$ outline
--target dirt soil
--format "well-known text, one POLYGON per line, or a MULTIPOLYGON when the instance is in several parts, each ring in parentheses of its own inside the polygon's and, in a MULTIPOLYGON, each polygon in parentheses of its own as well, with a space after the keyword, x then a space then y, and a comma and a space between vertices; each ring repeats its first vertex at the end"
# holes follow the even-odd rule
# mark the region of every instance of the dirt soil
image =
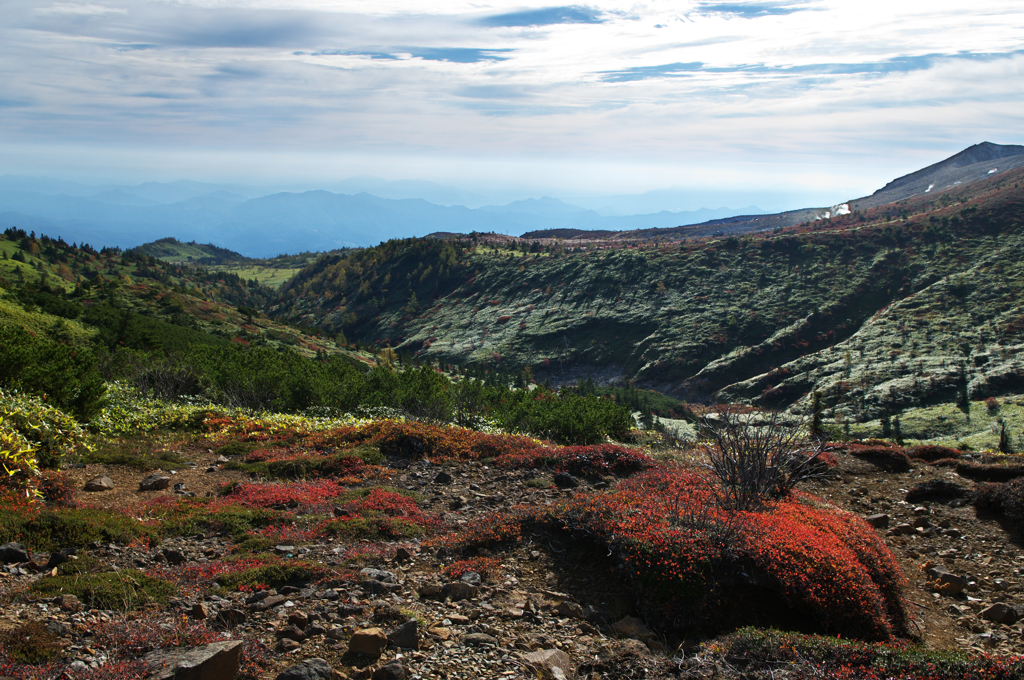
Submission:
MULTIPOLYGON (((278 671, 306 657, 324 657, 344 677, 365 679, 390 661, 402 664, 411 679, 532 678, 551 671, 537 671, 527 655, 537 650, 559 650, 569 657, 568 678, 762 677, 698 655, 697 639, 677 640, 668 631, 642 630, 631 637, 617 636, 610 625, 628 616, 641 616, 636 601, 596 556, 564 544, 557 536, 534 536, 499 556, 503 567, 498 578, 474 586, 468 599, 435 593, 449 580, 438 574, 446 562, 414 541, 393 542, 364 564, 390 573, 383 586, 342 580, 318 588, 284 589, 268 608, 246 593, 183 596, 173 601, 169 615, 222 619, 233 637, 258 638, 273 650, 274 665, 263 677, 275 678, 278 671), (353 632, 372 626, 389 631, 412 616, 419 620, 419 648, 388 647, 379 658, 352 653, 348 644, 353 632), (302 641, 286 642, 289 622, 306 624, 302 641)), ((973 489, 974 483, 957 475, 952 468, 920 464, 909 472, 887 472, 841 452, 834 479, 811 482, 803 488, 861 516, 888 515, 888 526, 877 529, 898 558, 909 580, 908 592, 922 643, 931 648, 958 648, 998 654, 1024 654, 1024 620, 1007 626, 984 619, 981 614, 991 603, 1023 604, 1024 555, 1019 538, 1006 530, 997 519, 977 516, 973 506, 933 502, 907 503, 906 491, 928 480, 945 480, 973 489), (967 590, 955 596, 932 592, 923 568, 936 565, 967 579, 967 590)), ((416 463, 393 471, 391 484, 423 494, 423 508, 457 524, 517 504, 548 504, 575 490, 542 489, 550 473, 497 470, 475 462, 444 466, 416 463), (436 481, 442 469, 454 478, 449 484, 436 481)), ((60 621, 69 625, 68 653, 85 666, 102 664, 102 654, 82 632, 116 613, 95 611, 63 612, 51 602, 15 598, 0 614, 0 628, 31 618, 60 621)), ((93 546, 91 552, 121 567, 145 568, 163 563, 166 550, 178 550, 188 563, 203 563, 231 550, 225 537, 170 538, 153 550, 135 546, 93 546)), ((137 483, 151 472, 118 466, 89 466, 68 471, 78 489, 98 474, 110 475, 115 490, 78 494, 81 503, 107 508, 128 508, 145 499, 174 494, 174 490, 139 492, 137 483)), ((247 479, 244 474, 218 466, 211 449, 185 451, 185 460, 196 463, 166 470, 188 492, 204 497, 225 483, 247 479)), ((349 547, 333 540, 291 549, 294 554, 341 570, 349 547)), ((39 576, 30 570, 0 573, 0 591, 15 592, 39 576)), ((775 670, 771 678, 795 677, 792 670, 775 670)))

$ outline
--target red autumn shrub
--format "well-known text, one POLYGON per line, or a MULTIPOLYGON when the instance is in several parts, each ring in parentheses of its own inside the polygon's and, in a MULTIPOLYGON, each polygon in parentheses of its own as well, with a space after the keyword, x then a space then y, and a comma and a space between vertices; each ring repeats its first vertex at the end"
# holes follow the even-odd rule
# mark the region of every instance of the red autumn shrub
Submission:
POLYGON ((906 449, 906 453, 910 458, 923 460, 929 462, 934 462, 939 460, 956 459, 960 457, 961 452, 953 448, 934 445, 921 445, 912 447, 906 449))
POLYGON ((475 572, 485 579, 495 576, 500 572, 501 566, 501 562, 500 558, 476 557, 454 562, 443 569, 442 573, 446 576, 454 580, 461 579, 465 574, 475 572))
POLYGON ((510 515, 489 517, 437 542, 459 550, 518 539, 524 527, 536 524, 591 538, 614 555, 619 571, 636 586, 650 608, 672 619, 691 621, 704 629, 731 627, 742 623, 801 625, 810 629, 870 639, 884 639, 907 632, 908 620, 901 594, 904 580, 897 562, 873 529, 860 519, 803 493, 794 493, 756 512, 725 511, 716 504, 716 490, 701 476, 680 470, 658 467, 625 480, 611 493, 580 493, 544 509, 520 509, 510 515))
POLYGON ((852 445, 847 448, 850 454, 883 470, 897 472, 905 472, 911 468, 910 460, 902 448, 898 447, 874 445, 869 446, 857 445, 852 445))
POLYGON ((566 471, 578 474, 622 474, 634 472, 649 468, 654 464, 649 455, 637 450, 610 444, 556 447, 538 447, 513 453, 499 455, 496 459, 496 464, 501 467, 512 468, 532 468, 545 467, 560 471, 566 471))

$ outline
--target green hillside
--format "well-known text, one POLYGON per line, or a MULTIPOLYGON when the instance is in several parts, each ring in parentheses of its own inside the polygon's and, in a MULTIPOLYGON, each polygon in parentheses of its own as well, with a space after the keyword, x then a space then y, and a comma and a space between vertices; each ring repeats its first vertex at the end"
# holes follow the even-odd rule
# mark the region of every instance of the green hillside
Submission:
POLYGON ((443 362, 531 368, 538 377, 590 371, 622 376, 689 401, 740 400, 767 406, 793 403, 817 389, 829 410, 836 406, 841 418, 868 420, 909 407, 955 401, 965 385, 970 399, 1024 391, 1022 277, 1017 261, 1024 237, 1020 170, 968 188, 919 197, 840 217, 742 237, 596 246, 567 253, 557 241, 531 242, 502 238, 392 241, 373 248, 322 258, 283 287, 275 315, 443 362))

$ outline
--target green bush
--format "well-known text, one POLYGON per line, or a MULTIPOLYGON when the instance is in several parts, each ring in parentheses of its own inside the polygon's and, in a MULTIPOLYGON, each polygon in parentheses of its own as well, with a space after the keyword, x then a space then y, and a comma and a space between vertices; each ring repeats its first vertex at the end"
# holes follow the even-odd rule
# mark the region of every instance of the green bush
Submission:
POLYGON ((281 564, 270 564, 239 572, 221 575, 217 580, 218 584, 229 589, 236 589, 241 586, 252 587, 263 585, 272 588, 287 585, 302 585, 306 584, 320 575, 320 570, 310 565, 302 564, 285 565, 281 564))
POLYGON ((0 635, 0 658, 4 657, 4 651, 13 662, 33 665, 46 663, 61 658, 63 649, 60 639, 46 627, 44 622, 37 620, 31 620, 14 628, 3 631, 0 635))
POLYGON ((153 529, 119 512, 95 508, 82 509, 64 508, 28 513, 0 506, 0 543, 18 540, 34 551, 53 551, 68 547, 79 547, 95 541, 126 544, 143 537, 152 544, 156 541, 156 534, 153 529))
POLYGON ((34 592, 51 597, 63 594, 71 594, 90 607, 109 610, 130 611, 149 604, 166 605, 170 597, 176 593, 176 587, 169 582, 149 576, 141 571, 133 569, 114 571, 90 571, 97 566, 86 560, 79 560, 86 564, 66 563, 57 576, 46 576, 36 581, 30 588, 34 592), (73 565, 64 570, 66 565, 73 565))
POLYGON ((0 327, 0 386, 23 391, 46 397, 49 402, 72 413, 82 420, 88 420, 102 408, 105 385, 97 369, 93 355, 85 349, 72 347, 45 337, 36 336, 18 327, 0 327))
POLYGON ((0 389, 0 420, 23 436, 35 451, 35 455, 40 468, 59 469, 64 460, 88 449, 85 432, 73 418, 62 411, 47 404, 37 397, 0 389))

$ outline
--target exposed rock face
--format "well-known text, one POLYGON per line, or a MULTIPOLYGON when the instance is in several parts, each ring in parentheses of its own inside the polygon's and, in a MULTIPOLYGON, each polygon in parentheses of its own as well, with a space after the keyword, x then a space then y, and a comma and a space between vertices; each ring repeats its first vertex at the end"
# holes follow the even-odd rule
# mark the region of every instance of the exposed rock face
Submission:
POLYGON ((242 642, 235 640, 214 643, 199 647, 155 650, 146 656, 145 660, 151 680, 232 680, 237 674, 241 660, 242 642))

